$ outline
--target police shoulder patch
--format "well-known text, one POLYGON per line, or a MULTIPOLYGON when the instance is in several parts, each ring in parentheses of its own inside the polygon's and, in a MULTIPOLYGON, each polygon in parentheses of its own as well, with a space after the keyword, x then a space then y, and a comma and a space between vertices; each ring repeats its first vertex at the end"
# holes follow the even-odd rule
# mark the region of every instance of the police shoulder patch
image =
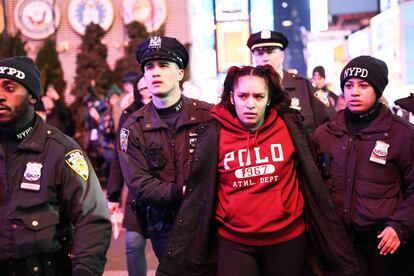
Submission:
POLYGON ((89 175, 89 168, 81 150, 76 149, 66 153, 65 157, 65 161, 72 170, 74 171, 86 181, 88 179, 89 175))
POLYGON ((315 97, 326 106, 329 107, 330 107, 330 102, 328 96, 328 92, 327 92, 323 90, 317 90, 314 94, 315 97))
POLYGON ((129 130, 125 128, 122 128, 120 132, 119 143, 120 149, 125 153, 127 152, 128 144, 129 130))

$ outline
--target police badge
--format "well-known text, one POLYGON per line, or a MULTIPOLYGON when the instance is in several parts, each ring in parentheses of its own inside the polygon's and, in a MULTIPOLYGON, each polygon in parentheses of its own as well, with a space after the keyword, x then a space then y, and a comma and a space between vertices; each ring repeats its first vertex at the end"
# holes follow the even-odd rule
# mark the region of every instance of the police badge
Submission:
POLYGON ((386 164, 386 160, 388 155, 388 148, 391 146, 387 143, 386 143, 383 141, 378 140, 376 143, 375 147, 372 152, 369 160, 372 162, 378 163, 384 165, 386 164))
POLYGON ((43 165, 39 163, 35 163, 29 162, 26 165, 26 169, 24 173, 24 178, 28 181, 34 182, 39 180, 41 176, 41 169, 43 166, 43 165))
POLYGON ((20 188, 23 190, 35 191, 39 191, 40 190, 40 186, 41 170, 43 166, 42 164, 34 162, 29 162, 26 164, 26 168, 24 174, 24 182, 21 183, 20 188))
POLYGON ((299 98, 295 97, 292 97, 291 102, 290 108, 298 110, 301 110, 300 102, 299 98))

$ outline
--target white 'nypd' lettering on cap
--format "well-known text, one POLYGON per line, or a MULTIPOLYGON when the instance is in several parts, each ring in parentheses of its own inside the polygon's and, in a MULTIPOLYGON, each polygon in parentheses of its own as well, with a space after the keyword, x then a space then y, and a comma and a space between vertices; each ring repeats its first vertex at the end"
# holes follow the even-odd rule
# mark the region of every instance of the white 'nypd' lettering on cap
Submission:
POLYGON ((14 76, 20 79, 25 79, 25 75, 24 72, 21 71, 12 67, 2 66, 0 66, 0 74, 6 74, 12 76, 14 76))
POLYGON ((367 69, 358 67, 352 67, 348 68, 344 71, 343 78, 352 77, 366 78, 367 77, 369 73, 367 69))

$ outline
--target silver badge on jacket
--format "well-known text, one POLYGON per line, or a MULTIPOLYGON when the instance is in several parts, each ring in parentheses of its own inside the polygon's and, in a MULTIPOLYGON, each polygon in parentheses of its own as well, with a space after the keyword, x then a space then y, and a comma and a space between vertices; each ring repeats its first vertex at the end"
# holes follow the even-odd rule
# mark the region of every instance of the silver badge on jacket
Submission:
POLYGON ((42 164, 33 162, 28 162, 26 165, 26 169, 24 173, 24 178, 28 181, 34 182, 39 180, 41 176, 41 170, 43 166, 42 164))
POLYGON ((388 154, 388 150, 390 146, 389 144, 383 141, 379 140, 375 142, 377 143, 376 144, 375 147, 372 152, 369 160, 372 162, 378 163, 384 165, 386 164, 386 162, 388 154))

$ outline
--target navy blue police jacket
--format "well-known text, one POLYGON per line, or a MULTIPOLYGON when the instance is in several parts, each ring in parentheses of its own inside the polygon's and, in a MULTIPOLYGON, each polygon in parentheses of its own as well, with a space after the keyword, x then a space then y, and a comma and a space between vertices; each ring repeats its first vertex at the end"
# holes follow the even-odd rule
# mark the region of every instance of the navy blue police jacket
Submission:
POLYGON ((4 153, 4 143, 0 141, 0 203, 0 261, 24 258, 38 254, 47 253, 55 253, 61 250, 63 246, 63 241, 72 238, 69 242, 72 248, 70 252, 72 259, 72 271, 74 275, 80 271, 86 275, 102 275, 106 261, 106 254, 111 238, 111 227, 105 199, 98 180, 87 157, 75 141, 55 128, 43 122, 36 114, 35 123, 29 134, 19 145, 16 151, 7 159, 4 153))

